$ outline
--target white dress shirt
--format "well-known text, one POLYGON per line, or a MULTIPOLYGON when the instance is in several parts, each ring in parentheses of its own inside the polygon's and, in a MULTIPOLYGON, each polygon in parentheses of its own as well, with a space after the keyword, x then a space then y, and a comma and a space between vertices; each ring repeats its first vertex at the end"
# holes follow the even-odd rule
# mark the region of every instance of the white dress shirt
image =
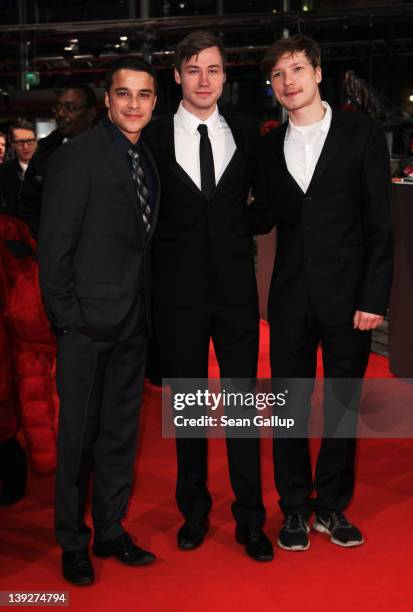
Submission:
POLYGON ((311 125, 295 126, 290 118, 286 133, 284 143, 284 153, 287 167, 289 172, 305 193, 311 181, 314 171, 322 150, 330 127, 332 114, 331 108, 324 100, 322 103, 326 111, 323 119, 311 125))
POLYGON ((26 172, 28 165, 28 163, 26 163, 19 161, 19 164, 21 168, 23 176, 24 176, 25 172, 26 172))
POLYGON ((217 107, 211 116, 205 121, 201 120, 184 108, 181 102, 174 118, 174 140, 176 161, 190 177, 200 190, 201 182, 199 152, 200 134, 197 129, 199 124, 206 124, 208 129, 208 136, 210 140, 213 154, 216 184, 217 184, 234 154, 236 147, 232 133, 225 120, 219 113, 217 107))

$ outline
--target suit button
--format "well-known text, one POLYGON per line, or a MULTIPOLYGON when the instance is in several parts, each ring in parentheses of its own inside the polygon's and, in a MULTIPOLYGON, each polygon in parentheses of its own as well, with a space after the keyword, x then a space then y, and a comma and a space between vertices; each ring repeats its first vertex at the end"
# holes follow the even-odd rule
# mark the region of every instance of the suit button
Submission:
POLYGON ((304 201, 311 201, 312 199, 312 197, 310 196, 306 196, 305 198, 304 196, 304 201))
POLYGON ((305 232, 308 233, 312 230, 310 228, 309 226, 305 226, 305 232))

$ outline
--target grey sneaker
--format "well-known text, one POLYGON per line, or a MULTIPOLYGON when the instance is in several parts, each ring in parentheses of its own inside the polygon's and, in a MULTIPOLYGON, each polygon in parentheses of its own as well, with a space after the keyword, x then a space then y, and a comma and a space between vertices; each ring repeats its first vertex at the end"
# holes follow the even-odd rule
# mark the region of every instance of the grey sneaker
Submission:
POLYGON ((310 546, 310 542, 308 536, 310 529, 306 520, 303 516, 294 514, 288 514, 285 519, 282 527, 279 533, 278 544, 282 549, 293 551, 302 551, 307 550, 310 546))
POLYGON ((343 513, 339 512, 340 513, 331 513, 330 515, 322 517, 317 515, 313 525, 313 527, 316 531, 330 535, 331 542, 342 547, 352 547, 361 545, 364 541, 363 537, 359 529, 349 522, 343 513))

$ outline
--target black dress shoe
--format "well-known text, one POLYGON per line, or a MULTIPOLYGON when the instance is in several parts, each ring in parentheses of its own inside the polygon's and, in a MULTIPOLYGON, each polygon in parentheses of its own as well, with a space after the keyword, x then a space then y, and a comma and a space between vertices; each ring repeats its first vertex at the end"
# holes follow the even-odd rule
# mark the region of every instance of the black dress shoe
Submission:
POLYGON ((199 547, 203 542, 205 535, 209 528, 209 520, 207 516, 206 518, 197 520, 193 519, 188 520, 182 525, 177 534, 177 543, 179 548, 183 550, 193 550, 199 547))
POLYGON ((124 534, 112 540, 105 542, 95 542, 93 548, 94 554, 99 557, 106 558, 110 556, 113 556, 123 563, 130 566, 146 565, 151 563, 156 559, 155 555, 148 551, 142 549, 135 544, 128 533, 124 533, 124 534))
POLYGON ((265 534, 260 528, 254 528, 247 525, 237 525, 235 533, 236 542, 245 546, 246 553, 253 559, 257 561, 264 562, 271 561, 273 558, 273 547, 271 542, 265 534))
POLYGON ((80 550, 68 551, 63 551, 62 556, 62 572, 65 579, 74 585, 83 586, 92 584, 94 580, 94 573, 92 564, 89 557, 87 549, 78 549, 80 550))

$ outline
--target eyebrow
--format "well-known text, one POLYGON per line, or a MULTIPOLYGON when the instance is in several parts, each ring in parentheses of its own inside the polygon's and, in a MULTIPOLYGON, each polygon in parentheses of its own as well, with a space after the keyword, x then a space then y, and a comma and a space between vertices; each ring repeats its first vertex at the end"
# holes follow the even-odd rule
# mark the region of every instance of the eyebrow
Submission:
MULTIPOLYGON (((145 88, 138 90, 138 93, 154 93, 154 90, 150 88, 145 88)), ((117 87, 116 89, 115 87, 115 92, 124 91, 132 91, 127 87, 117 87)))
MULTIPOLYGON (((196 64, 187 64, 186 63, 185 68, 200 68, 200 66, 196 64)), ((208 65, 207 68, 218 68, 222 67, 218 64, 214 64, 212 65, 208 65)))
MULTIPOLYGON (((291 67, 294 67, 302 64, 302 61, 297 61, 299 62, 295 62, 291 64, 291 67)), ((274 67, 273 71, 278 71, 283 69, 280 67, 274 67)))

